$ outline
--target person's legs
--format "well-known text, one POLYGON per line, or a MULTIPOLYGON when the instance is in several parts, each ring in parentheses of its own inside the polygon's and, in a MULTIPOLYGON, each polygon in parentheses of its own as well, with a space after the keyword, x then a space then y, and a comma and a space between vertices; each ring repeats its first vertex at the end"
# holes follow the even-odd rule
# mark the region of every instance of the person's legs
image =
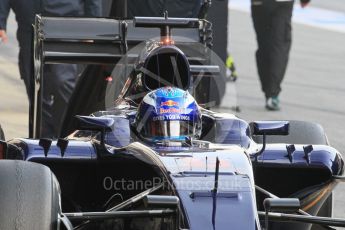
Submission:
POLYGON ((256 34, 258 46, 256 53, 256 59, 258 72, 262 88, 262 91, 266 94, 268 87, 267 83, 269 82, 268 78, 269 78, 268 74, 270 66, 269 60, 270 32, 271 29, 270 24, 270 15, 269 10, 266 5, 252 5, 252 16, 254 27, 256 34))
POLYGON ((17 33, 17 36, 19 44, 19 56, 18 60, 19 62, 18 64, 21 78, 24 82, 28 98, 29 106, 29 117, 28 121, 29 125, 29 131, 28 129, 29 137, 33 133, 33 129, 32 131, 33 126, 32 122, 33 114, 34 111, 32 105, 33 105, 34 95, 34 69, 33 65, 32 44, 32 34, 29 29, 29 31, 27 32, 17 33))
POLYGON ((60 130, 61 123, 71 95, 75 86, 76 79, 77 75, 77 65, 45 65, 44 70, 44 82, 42 116, 42 122, 41 137, 58 137, 60 130))
POLYGON ((272 21, 271 40, 269 57, 270 67, 268 75, 269 77, 267 86, 268 84, 267 92, 266 96, 271 97, 277 97, 281 91, 281 84, 283 80, 286 70, 288 62, 292 38, 291 31, 291 21, 293 5, 293 2, 286 2, 278 4, 272 16, 272 21))
POLYGON ((257 65, 263 92, 265 93, 266 101, 266 108, 270 110, 280 110, 278 96, 281 90, 280 86, 286 70, 291 44, 291 21, 293 2, 275 2, 275 0, 264 0, 262 5, 256 6, 252 5, 252 15, 258 42, 258 49, 256 53, 257 65))
POLYGON ((26 41, 27 44, 20 43, 19 54, 19 64, 18 62, 21 79, 25 82, 24 83, 26 88, 26 92, 29 100, 29 103, 32 103, 33 99, 33 89, 34 83, 33 70, 32 53, 31 44, 27 42, 26 41))

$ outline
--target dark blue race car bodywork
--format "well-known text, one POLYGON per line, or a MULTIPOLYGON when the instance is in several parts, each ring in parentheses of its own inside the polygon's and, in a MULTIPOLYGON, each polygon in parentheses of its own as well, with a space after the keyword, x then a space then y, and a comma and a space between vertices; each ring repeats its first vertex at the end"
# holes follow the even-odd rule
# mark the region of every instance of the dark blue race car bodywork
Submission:
MULTIPOLYGON (((76 129, 68 137, 55 140, 39 138, 40 113, 34 118, 33 135, 36 139, 26 139, 20 138, 1 143, 0 154, 4 159, 34 162, 48 166, 55 175, 61 187, 61 219, 68 229, 92 229, 232 229, 251 230, 264 228, 283 229, 311 229, 313 222, 329 229, 336 222, 329 218, 323 219, 309 216, 325 212, 329 217, 332 208, 331 193, 344 172, 344 163, 340 153, 325 142, 303 143, 284 141, 273 142, 266 138, 273 135, 285 136, 295 128, 285 121, 266 121, 249 123, 233 115, 202 109, 202 130, 200 139, 176 142, 149 143, 138 136, 133 123, 139 102, 146 93, 161 86, 161 82, 193 92, 196 77, 213 77, 221 72, 221 68, 208 64, 209 26, 206 21, 197 19, 169 19, 166 14, 166 18, 136 18, 132 21, 108 19, 66 19, 37 17, 36 26, 35 56, 37 92, 36 97, 38 111, 43 88, 38 87, 42 81, 41 70, 44 63, 66 62, 117 63, 121 67, 125 66, 126 73, 120 92, 116 93, 115 103, 106 111, 95 112, 89 116, 79 116, 72 122, 76 129), (164 44, 165 40, 144 42, 140 48, 141 52, 127 55, 128 48, 157 35, 157 30, 135 27, 159 27, 161 37, 168 38, 169 44, 164 44), (300 203, 290 216, 280 213, 287 210, 295 199, 289 199, 284 203, 274 203, 280 198, 297 198, 300 203), (170 28, 175 28, 177 33, 189 39, 170 37, 170 28), (180 74, 180 86, 176 84, 175 67, 180 74), (60 35, 55 29, 57 25, 63 25, 63 30, 60 35), (89 23, 94 23, 95 31, 87 31, 89 23), (170 59, 174 57, 179 66, 171 66, 170 59), (150 78, 150 71, 159 78, 150 78), (192 50, 196 42, 202 45, 192 50), (274 199, 268 202, 266 198, 274 199)), ((309 131, 303 130, 307 136, 309 131)), ((116 88, 120 85, 110 85, 116 88)))
MULTIPOLYGON (((96 211, 115 192, 123 193, 123 196, 130 196, 139 191, 128 191, 124 188, 126 181, 151 181, 150 186, 165 181, 164 193, 170 192, 179 198, 184 220, 180 223, 191 229, 228 229, 231 225, 236 229, 256 229, 261 227, 257 210, 263 210, 262 203, 265 196, 255 191, 258 186, 279 197, 297 197, 301 203, 301 209, 311 214, 316 215, 336 184, 334 176, 342 175, 344 164, 340 154, 332 147, 321 145, 313 145, 312 150, 306 155, 306 145, 296 145, 293 154, 289 157, 286 144, 267 144, 263 153, 255 158, 251 157, 262 148, 253 141, 249 124, 233 115, 213 113, 205 110, 203 118, 211 127, 204 127, 204 140, 194 141, 191 146, 162 146, 139 142, 131 132, 132 113, 127 111, 127 115, 111 115, 105 111, 101 117, 84 117, 91 125, 110 127, 105 133, 105 149, 100 143, 100 134, 93 131, 77 131, 70 136, 68 145, 63 154, 56 140, 52 142, 48 151, 43 148, 42 140, 14 139, 8 143, 20 147, 9 157, 46 164, 55 173, 62 188, 63 207, 71 206, 69 199, 76 203, 85 211, 96 211), (215 197, 212 192, 214 187, 216 164, 218 158, 220 162, 218 184, 218 190, 215 197), (109 123, 109 119, 116 121, 109 123), (87 186, 94 186, 91 190, 87 186)), ((285 223, 271 223, 278 228, 309 229, 311 225, 299 224, 292 227, 285 223)), ((74 211, 73 207, 62 211, 69 212, 74 211)))

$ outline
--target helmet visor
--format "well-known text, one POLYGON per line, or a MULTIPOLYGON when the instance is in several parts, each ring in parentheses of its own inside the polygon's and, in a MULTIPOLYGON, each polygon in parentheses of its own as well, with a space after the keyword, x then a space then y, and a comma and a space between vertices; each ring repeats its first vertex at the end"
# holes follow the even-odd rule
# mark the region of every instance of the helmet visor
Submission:
POLYGON ((147 133, 146 137, 150 137, 156 140, 168 139, 179 140, 184 140, 186 136, 191 136, 193 133, 193 125, 188 121, 172 120, 170 121, 154 121, 146 125, 148 127, 145 127, 147 133))

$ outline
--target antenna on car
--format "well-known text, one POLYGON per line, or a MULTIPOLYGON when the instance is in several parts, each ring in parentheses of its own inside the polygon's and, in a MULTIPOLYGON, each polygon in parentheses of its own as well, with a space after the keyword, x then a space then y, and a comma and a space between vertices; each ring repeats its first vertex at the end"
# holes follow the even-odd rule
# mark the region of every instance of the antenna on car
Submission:
POLYGON ((69 140, 64 138, 59 138, 56 145, 60 148, 62 158, 63 157, 64 157, 66 149, 67 149, 69 142, 69 140))
POLYGON ((52 143, 52 140, 48 138, 41 138, 39 141, 39 146, 41 146, 43 148, 45 157, 47 157, 48 153, 52 143))
POLYGON ((218 156, 216 159, 216 163, 215 176, 214 187, 212 191, 212 192, 216 194, 218 191, 218 184, 219 172, 219 168, 220 162, 218 156))
POLYGON ((216 161, 215 178, 214 184, 214 188, 212 190, 213 203, 212 216, 212 221, 213 229, 215 229, 215 224, 216 212, 216 208, 217 204, 216 201, 218 189, 218 184, 219 172, 219 168, 220 162, 217 156, 216 161))

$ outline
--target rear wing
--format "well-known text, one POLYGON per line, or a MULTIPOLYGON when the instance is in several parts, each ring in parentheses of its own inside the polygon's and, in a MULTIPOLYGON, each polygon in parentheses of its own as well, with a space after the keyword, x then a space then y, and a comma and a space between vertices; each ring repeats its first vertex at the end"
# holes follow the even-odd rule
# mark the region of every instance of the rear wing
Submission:
MULTIPOLYGON (((44 17, 37 15, 35 19, 34 32, 34 75, 35 81, 34 100, 30 108, 30 119, 29 136, 36 138, 40 136, 39 132, 41 123, 41 112, 43 89, 42 87, 44 78, 43 73, 43 68, 44 64, 66 63, 101 64, 114 64, 127 54, 128 50, 146 41, 159 38, 162 30, 158 26, 170 26, 172 36, 176 46, 183 50, 187 57, 190 64, 207 64, 208 56, 206 49, 200 47, 200 43, 207 47, 212 46, 212 36, 211 23, 203 19, 185 18, 151 18, 137 17, 132 20, 120 20, 104 18, 78 18, 56 17, 44 17)), ((134 53, 126 56, 126 60, 128 64, 134 63, 137 59, 139 55, 134 53)))
MULTIPOLYGON (((158 25, 166 20, 163 18, 136 18, 132 20, 120 20, 101 18, 68 18, 46 17, 36 16, 35 25, 35 39, 34 43, 35 55, 35 61, 47 63, 83 63, 87 64, 95 63, 104 64, 106 63, 113 64, 123 56, 127 51, 140 43, 160 36, 160 29, 150 25, 154 23, 158 25)), ((172 34, 177 46, 187 47, 194 43, 202 43, 209 46, 212 40, 211 33, 205 34, 205 27, 210 27, 210 23, 204 20, 185 18, 168 18, 169 22, 173 25, 172 34)))

